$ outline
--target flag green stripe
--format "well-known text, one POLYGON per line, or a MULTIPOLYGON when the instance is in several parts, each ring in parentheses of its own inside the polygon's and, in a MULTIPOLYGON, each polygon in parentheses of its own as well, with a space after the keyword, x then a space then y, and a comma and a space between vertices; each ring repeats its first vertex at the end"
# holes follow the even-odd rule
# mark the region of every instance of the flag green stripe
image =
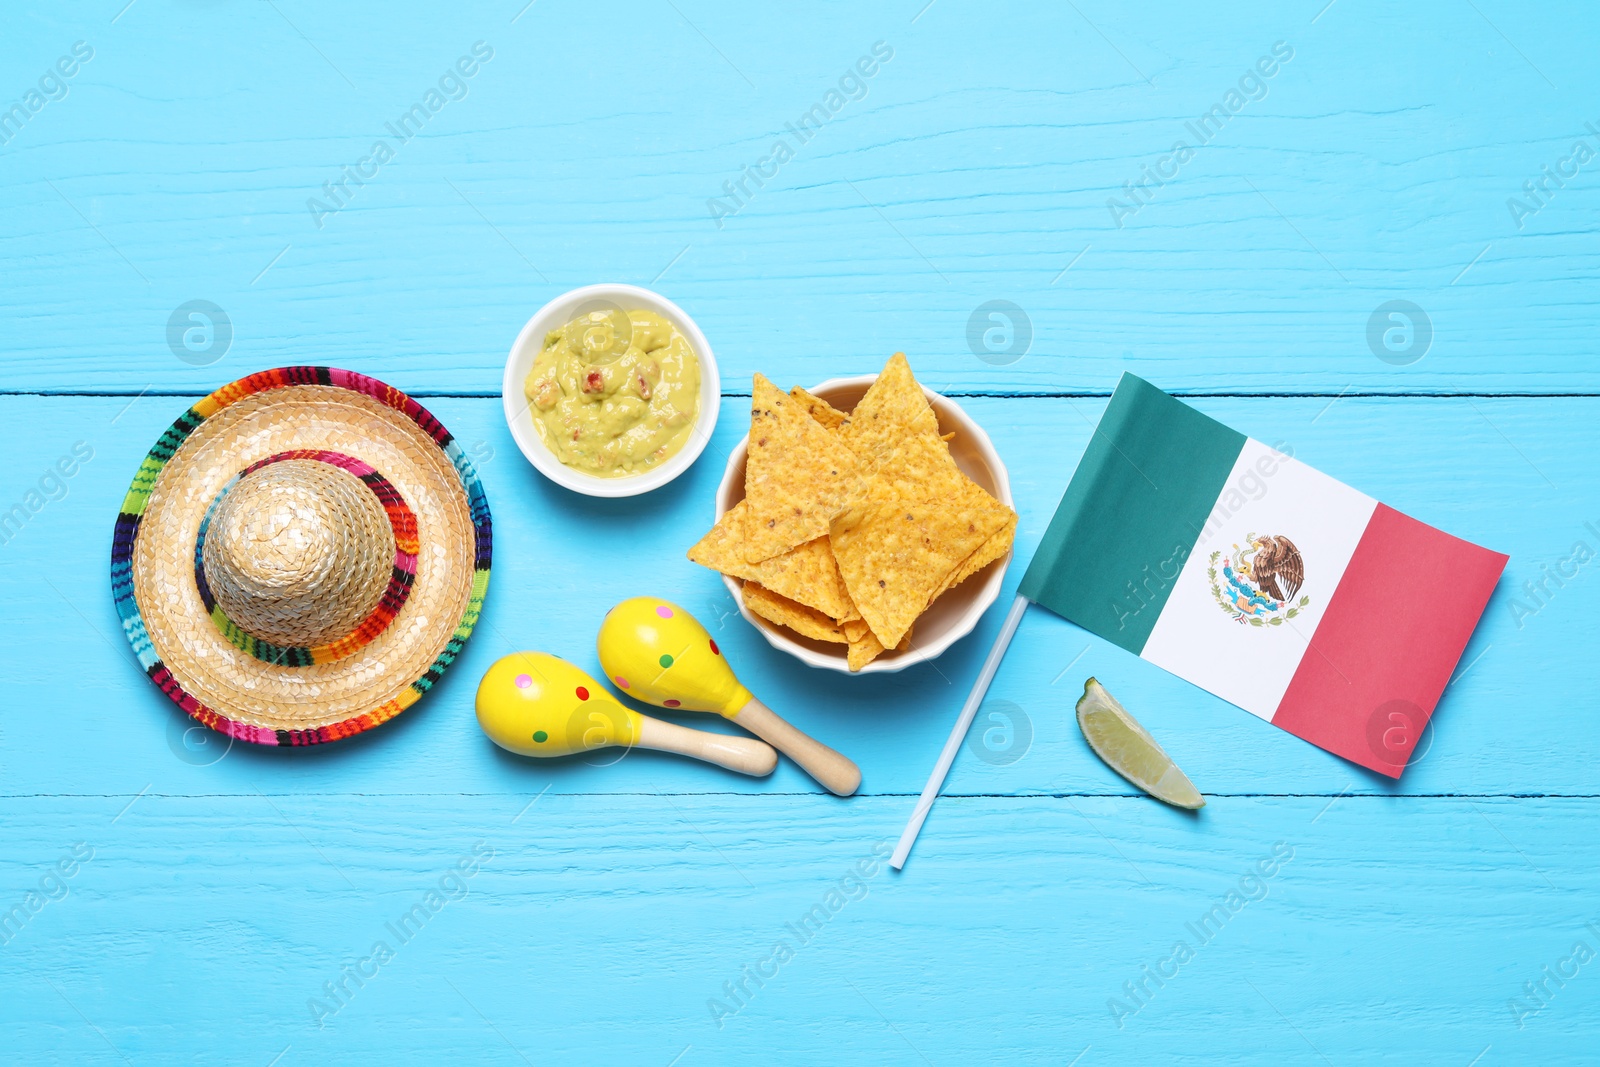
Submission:
POLYGON ((1165 604, 1175 578, 1193 548, 1246 438, 1131 374, 1124 374, 1020 585, 1021 594, 1135 654, 1142 650, 1165 604))

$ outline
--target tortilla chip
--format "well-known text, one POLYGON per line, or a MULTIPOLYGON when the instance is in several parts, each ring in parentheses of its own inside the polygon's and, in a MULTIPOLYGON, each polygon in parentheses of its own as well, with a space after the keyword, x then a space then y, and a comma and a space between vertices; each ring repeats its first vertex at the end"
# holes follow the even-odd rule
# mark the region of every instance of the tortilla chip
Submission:
POLYGON ((929 503, 908 505, 871 505, 850 509, 831 524, 830 538, 847 590, 875 637, 886 647, 895 647, 952 573, 1008 521, 1009 508, 955 508, 929 503))
POLYGON ((1011 513, 1004 526, 994 534, 951 574, 941 589, 930 598, 930 603, 949 589, 959 584, 975 573, 1006 554, 1012 546, 1017 520, 1015 513, 1011 513))
MULTIPOLYGON (((1010 523, 998 536, 1004 535, 1003 542, 1008 548, 1015 523, 1015 513, 957 467, 942 439, 918 435, 905 441, 886 459, 863 485, 859 501, 878 503, 898 502, 905 503, 933 500, 958 508, 998 509, 1010 516, 1010 523)), ((1003 554, 1003 550, 990 556, 979 567, 1003 554)))
POLYGON ((827 536, 817 538, 770 559, 754 564, 747 562, 742 548, 749 506, 747 501, 740 501, 723 516, 712 530, 687 552, 690 560, 722 573, 761 585, 771 592, 836 619, 860 616, 849 599, 827 536))
POLYGON ((986 509, 1001 512, 1004 517, 1004 524, 953 572, 937 592, 930 598, 930 602, 975 573, 1006 554, 1011 549, 1018 519, 1016 513, 990 494, 964 473, 959 473, 957 482, 946 486, 946 495, 939 497, 958 507, 986 509))
MULTIPOLYGON (((863 623, 861 627, 861 636, 850 640, 847 647, 847 663, 850 671, 855 672, 874 660, 885 651, 884 647, 863 623)), ((901 652, 908 650, 910 646, 910 629, 894 651, 901 652)))
POLYGON ((848 645, 846 637, 834 620, 816 610, 779 595, 755 583, 746 583, 742 591, 744 604, 754 613, 772 622, 788 628, 801 636, 820 641, 848 645))
POLYGON ((863 484, 857 502, 864 506, 875 504, 906 504, 934 501, 959 509, 1001 510, 1010 518, 1009 525, 996 535, 1003 546, 972 569, 969 574, 1001 555, 1009 548, 1016 514, 986 491, 957 467, 946 446, 937 438, 920 433, 903 442, 863 484))
POLYGON ((884 648, 868 630, 862 640, 847 642, 847 661, 848 669, 852 672, 857 672, 882 654, 884 648))
POLYGON ((936 500, 956 506, 970 506, 983 503, 970 496, 961 483, 966 482, 977 488, 957 467, 946 446, 933 434, 913 434, 901 441, 860 485, 857 504, 908 504, 936 500))
POLYGON ((834 434, 815 421, 800 402, 778 391, 763 375, 755 374, 746 476, 747 513, 742 549, 746 562, 757 563, 827 534, 831 519, 852 499, 859 480, 859 464, 853 452, 834 434))
POLYGON ((923 433, 938 437, 938 420, 916 380, 903 353, 895 353, 851 414, 850 421, 838 431, 844 442, 862 456, 869 468, 887 458, 906 438, 923 433))
POLYGON ((818 397, 801 387, 795 386, 790 391, 790 396, 804 405, 814 420, 830 430, 836 430, 849 421, 849 415, 835 408, 828 402, 818 397))

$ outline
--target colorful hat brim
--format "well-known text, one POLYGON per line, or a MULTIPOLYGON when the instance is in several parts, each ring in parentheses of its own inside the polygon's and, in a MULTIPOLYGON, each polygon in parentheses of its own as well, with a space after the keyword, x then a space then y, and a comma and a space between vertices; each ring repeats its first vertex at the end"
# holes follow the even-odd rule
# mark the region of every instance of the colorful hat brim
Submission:
MULTIPOLYGON (((459 655, 478 620, 487 589, 492 551, 491 515, 478 475, 460 446, 435 417, 405 393, 366 375, 332 368, 303 366, 262 371, 225 386, 186 410, 158 440, 141 463, 117 518, 111 556, 111 586, 123 629, 143 670, 164 694, 198 722, 240 740, 267 745, 309 745, 337 740, 378 726, 399 714, 432 688, 459 655), (351 390, 402 414, 436 444, 460 480, 473 529, 471 586, 465 609, 444 646, 425 669, 389 700, 341 720, 304 729, 278 729, 238 720, 207 704, 199 695, 187 691, 162 660, 150 635, 135 592, 134 555, 147 505, 164 469, 185 443, 208 419, 249 396, 295 386, 328 386, 351 390)), ((305 669, 287 665, 282 670, 305 669)))

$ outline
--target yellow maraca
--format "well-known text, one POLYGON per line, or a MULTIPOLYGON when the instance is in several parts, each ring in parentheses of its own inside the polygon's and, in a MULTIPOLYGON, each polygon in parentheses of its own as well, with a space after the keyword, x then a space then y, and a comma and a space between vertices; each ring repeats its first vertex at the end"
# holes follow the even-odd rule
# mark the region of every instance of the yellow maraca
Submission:
POLYGON ((493 663, 480 682, 475 701, 479 725, 492 741, 511 752, 534 757, 556 757, 610 746, 639 747, 683 754, 754 776, 769 775, 776 766, 776 753, 767 745, 753 739, 694 730, 639 714, 615 701, 605 688, 573 664, 549 654, 531 651, 511 654, 493 663))
POLYGON ((715 713, 739 724, 787 755, 827 789, 840 796, 852 795, 860 785, 861 771, 851 760, 794 728, 754 697, 739 681, 704 626, 682 607, 659 598, 637 597, 619 603, 605 617, 597 638, 599 657, 606 674, 630 696, 662 707, 715 713))

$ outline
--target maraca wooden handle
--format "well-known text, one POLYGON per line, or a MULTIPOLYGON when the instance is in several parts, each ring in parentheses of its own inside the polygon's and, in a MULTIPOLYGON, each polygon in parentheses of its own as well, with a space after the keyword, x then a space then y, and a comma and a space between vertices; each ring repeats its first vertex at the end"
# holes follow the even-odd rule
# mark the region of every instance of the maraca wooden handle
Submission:
POLYGON ((636 742, 641 747, 686 755, 752 776, 767 776, 775 769, 778 754, 768 745, 752 739, 691 729, 643 715, 636 742))
POLYGON ((854 794, 861 782, 861 772, 855 763, 835 750, 806 735, 773 712, 757 699, 753 698, 732 717, 737 723, 763 739, 792 759, 823 786, 836 795, 847 796, 854 794))

